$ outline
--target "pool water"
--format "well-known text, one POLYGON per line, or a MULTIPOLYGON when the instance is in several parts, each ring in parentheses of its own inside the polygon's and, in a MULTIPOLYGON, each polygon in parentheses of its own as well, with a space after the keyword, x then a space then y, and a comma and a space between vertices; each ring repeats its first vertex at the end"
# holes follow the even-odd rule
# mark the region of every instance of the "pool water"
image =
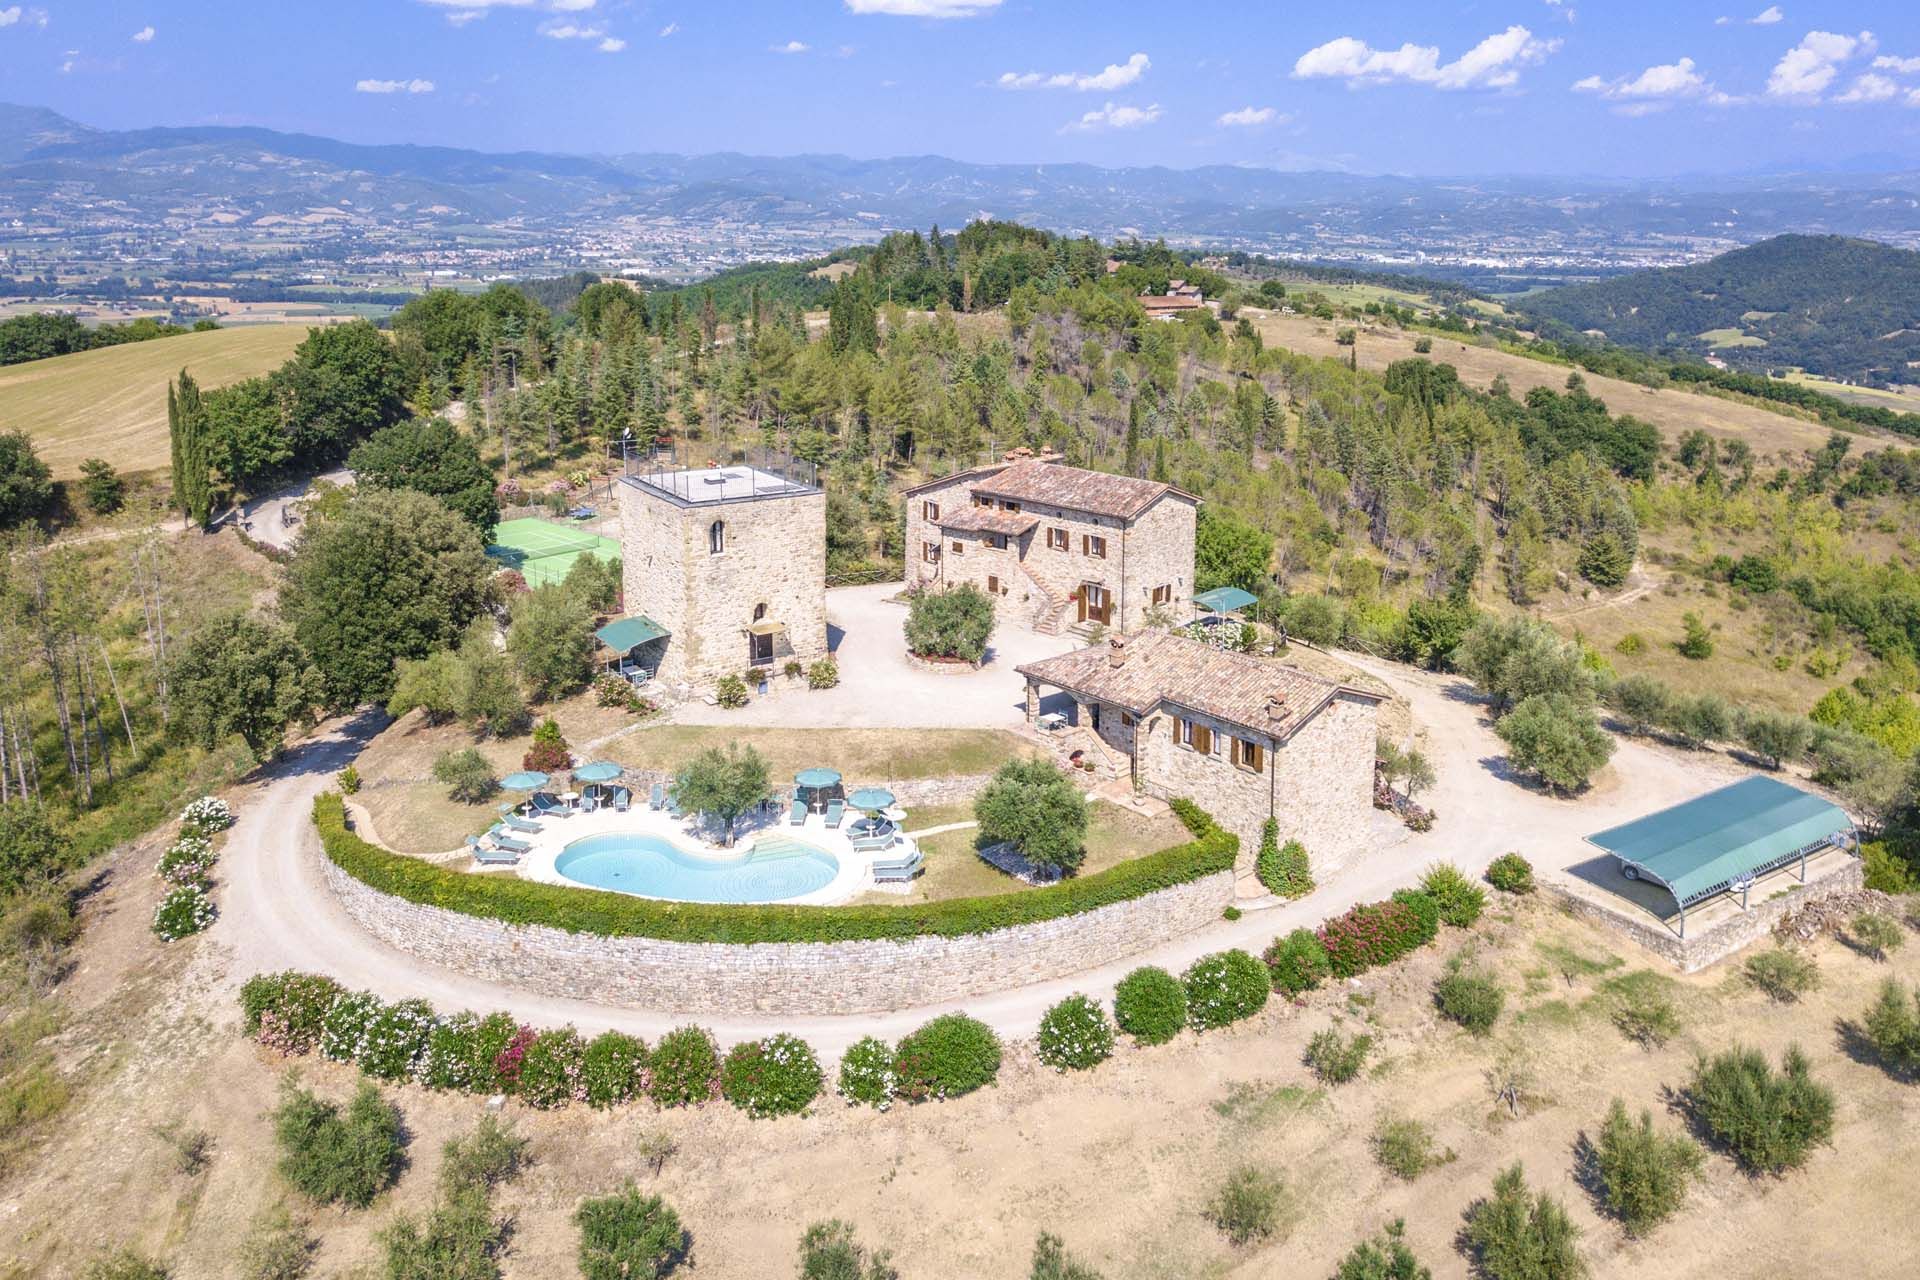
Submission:
POLYGON ((780 836, 763 837, 747 852, 731 857, 707 857, 690 854, 663 837, 642 833, 609 833, 581 838, 567 845, 555 859, 555 872, 569 881, 595 888, 657 898, 702 903, 761 903, 788 900, 826 887, 839 873, 839 861, 827 851, 780 836))

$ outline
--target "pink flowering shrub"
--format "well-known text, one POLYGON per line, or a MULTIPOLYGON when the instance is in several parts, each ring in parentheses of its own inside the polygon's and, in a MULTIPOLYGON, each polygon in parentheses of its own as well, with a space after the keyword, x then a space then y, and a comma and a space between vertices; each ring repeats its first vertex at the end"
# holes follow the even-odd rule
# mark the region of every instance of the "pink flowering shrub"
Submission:
POLYGON ((495 1055, 493 1061, 493 1073, 502 1088, 507 1091, 517 1091, 528 1054, 537 1038, 536 1034, 531 1027, 520 1025, 515 1031, 512 1037, 495 1055))
POLYGON ((1430 938, 1431 934, 1414 908, 1403 902, 1388 901, 1358 905, 1343 915, 1326 921, 1316 935, 1326 954, 1332 976, 1346 978, 1397 960, 1430 938))
POLYGON ((530 1105, 539 1108, 551 1108, 587 1099, 582 1076, 585 1043, 575 1029, 569 1026, 537 1033, 523 1056, 517 1080, 517 1094, 530 1105))

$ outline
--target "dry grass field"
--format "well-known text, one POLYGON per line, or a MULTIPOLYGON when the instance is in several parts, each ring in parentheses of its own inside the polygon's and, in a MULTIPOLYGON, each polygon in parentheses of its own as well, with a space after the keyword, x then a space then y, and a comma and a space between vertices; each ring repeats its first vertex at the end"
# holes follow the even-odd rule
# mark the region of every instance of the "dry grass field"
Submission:
MULTIPOLYGON (((1581 372, 1590 393, 1604 400, 1611 412, 1632 414, 1658 427, 1669 440, 1698 427, 1721 439, 1744 438, 1758 455, 1797 455, 1823 445, 1831 432, 1825 426, 1723 398, 1670 388, 1655 390, 1625 381, 1581 372)), ((1467 384, 1482 390, 1503 374, 1517 397, 1538 385, 1561 390, 1573 369, 1435 335, 1423 335, 1398 329, 1358 326, 1358 360, 1363 369, 1384 370, 1392 361, 1413 357, 1416 337, 1431 336, 1433 348, 1428 358, 1453 365, 1467 384)), ((1351 352, 1335 343, 1337 329, 1357 326, 1345 321, 1324 321, 1249 308, 1244 310, 1266 343, 1313 356, 1346 359, 1351 352)), ((1855 454, 1885 446, 1885 438, 1863 431, 1856 436, 1855 454)))
MULTIPOLYGON (((890 1247, 902 1277, 1023 1277, 1036 1232, 1053 1229, 1108 1280, 1225 1280, 1326 1275, 1354 1241, 1403 1216, 1409 1242, 1439 1280, 1469 1275, 1453 1243, 1464 1210, 1512 1162, 1570 1209, 1591 1274, 1621 1280, 1785 1280, 1812 1275, 1887 1276, 1908 1273, 1920 1232, 1904 1213, 1920 1156, 1920 1089, 1853 1051, 1848 1032, 1884 975, 1920 979, 1920 946, 1908 945, 1882 965, 1833 940, 1810 946, 1824 981, 1796 1004, 1773 1004, 1723 966, 1690 978, 1671 977, 1651 958, 1537 900, 1502 900, 1470 934, 1452 930, 1408 962, 1267 1010, 1238 1026, 1147 1050, 1127 1046, 1088 1074, 1056 1075, 1013 1044, 997 1085, 965 1098, 874 1113, 825 1097, 805 1116, 756 1121, 731 1108, 531 1111, 510 1100, 503 1113, 531 1142, 532 1165, 494 1199, 513 1225, 502 1271, 512 1280, 576 1276, 575 1204, 632 1180, 669 1200, 693 1234, 690 1274, 712 1280, 792 1276, 796 1241, 810 1221, 845 1217, 868 1243, 890 1247), (1714 1149, 1679 1215, 1643 1240, 1629 1238, 1582 1183, 1574 1153, 1616 1096, 1670 1130, 1683 1127, 1677 1097, 1696 1054, 1746 1043, 1777 1057, 1796 1042, 1839 1099, 1834 1142, 1782 1179, 1748 1177, 1714 1149), (1266 1242, 1235 1248, 1204 1217, 1205 1200, 1230 1167, 1245 1162, 1273 1169, 1286 1185, 1281 1231, 1266 1242), (1508 1006, 1492 1036, 1479 1040, 1437 1017, 1430 990, 1450 956, 1469 947, 1500 978, 1508 1006), (1623 978, 1669 992, 1682 1024, 1666 1045, 1646 1050, 1616 1032, 1610 1016, 1623 978), (1450 1160, 1406 1183, 1377 1165, 1369 1141, 1384 1118, 1423 1122, 1450 1160), (1376 1037, 1370 1067, 1350 1085, 1322 1086, 1301 1063, 1308 1037, 1335 1024, 1376 1037), (1517 1116, 1493 1098, 1488 1070, 1516 1052, 1533 1078, 1517 1116), (679 1147, 656 1177, 639 1154, 640 1135, 663 1129, 679 1147)), ((290 1069, 326 1097, 345 1097, 353 1072, 313 1058, 290 1064, 238 1038, 236 1010, 217 994, 227 961, 203 939, 163 948, 146 931, 157 889, 151 846, 121 859, 84 906, 88 927, 70 975, 48 1003, 65 1022, 59 1054, 74 1094, 63 1115, 0 1163, 0 1278, 75 1277, 100 1250, 129 1243, 165 1260, 176 1280, 231 1276, 250 1222, 290 1194, 277 1176, 268 1110, 290 1069), (179 1172, 161 1125, 207 1134, 209 1163, 198 1175, 179 1172)), ((388 1085, 409 1133, 409 1161, 396 1187, 365 1211, 301 1210, 320 1242, 311 1275, 381 1275, 379 1233, 399 1215, 429 1206, 445 1140, 472 1129, 487 1100, 388 1085)))
POLYGON ((270 371, 286 361, 309 331, 303 325, 259 325, 209 331, 116 346, 0 368, 0 423, 8 429, 25 429, 58 479, 77 475, 82 460, 102 457, 124 472, 141 472, 167 467, 169 452, 165 407, 167 382, 185 367, 204 388, 217 387, 270 371))

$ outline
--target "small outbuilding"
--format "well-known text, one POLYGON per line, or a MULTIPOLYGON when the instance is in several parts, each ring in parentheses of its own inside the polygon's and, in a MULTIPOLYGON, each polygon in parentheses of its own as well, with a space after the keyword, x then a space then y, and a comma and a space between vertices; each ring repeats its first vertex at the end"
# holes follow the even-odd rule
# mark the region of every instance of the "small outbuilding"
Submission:
POLYGON ((1591 844, 1615 857, 1625 878, 1653 882, 1669 890, 1679 908, 1680 937, 1685 937, 1686 909, 1723 893, 1739 893, 1743 909, 1754 881, 1768 873, 1796 866, 1804 884, 1808 859, 1829 848, 1852 849, 1858 838, 1854 821, 1837 805, 1772 777, 1756 775, 1585 838, 1591 844))

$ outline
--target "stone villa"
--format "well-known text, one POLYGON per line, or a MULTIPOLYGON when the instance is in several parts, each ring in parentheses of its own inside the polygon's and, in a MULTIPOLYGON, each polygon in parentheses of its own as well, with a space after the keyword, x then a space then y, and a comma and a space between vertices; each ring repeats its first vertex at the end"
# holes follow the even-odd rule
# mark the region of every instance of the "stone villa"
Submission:
POLYGON ((1043 684, 1067 692, 1074 705, 1073 723, 1090 732, 1089 749, 1117 754, 1141 790, 1158 798, 1193 798, 1241 840, 1240 872, 1251 872, 1266 818, 1278 819, 1280 840, 1297 839, 1307 848, 1315 875, 1323 878, 1351 862, 1366 847, 1372 819, 1373 769, 1380 695, 1168 632, 1152 629, 1016 668, 1027 680, 1028 722, 1037 720, 1043 684))
POLYGON ((1144 626, 1150 610, 1162 610, 1169 621, 1185 621, 1192 611, 1194 547, 1198 498, 1167 484, 1068 466, 1048 457, 1029 457, 978 467, 924 483, 906 491, 908 581, 933 587, 969 582, 995 599, 996 607, 1046 635, 1077 624, 1131 630, 1144 626))
POLYGON ((627 630, 601 629, 609 644, 654 671, 655 678, 685 688, 709 685, 723 676, 798 661, 808 664, 828 655, 825 597, 825 497, 806 464, 789 461, 692 469, 654 469, 628 474, 617 487, 622 520, 623 577, 627 630), (624 642, 630 637, 645 637, 629 648, 624 642))

